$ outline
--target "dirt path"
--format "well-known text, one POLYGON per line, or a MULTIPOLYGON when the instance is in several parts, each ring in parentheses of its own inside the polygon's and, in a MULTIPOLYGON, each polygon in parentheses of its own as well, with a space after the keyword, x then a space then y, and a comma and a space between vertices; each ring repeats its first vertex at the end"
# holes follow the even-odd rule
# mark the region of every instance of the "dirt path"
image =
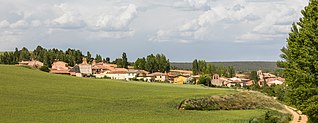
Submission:
POLYGON ((293 116, 292 122, 291 120, 290 123, 306 123, 308 119, 306 115, 301 114, 301 112, 297 112, 294 110, 298 110, 285 105, 285 109, 290 112, 293 116))

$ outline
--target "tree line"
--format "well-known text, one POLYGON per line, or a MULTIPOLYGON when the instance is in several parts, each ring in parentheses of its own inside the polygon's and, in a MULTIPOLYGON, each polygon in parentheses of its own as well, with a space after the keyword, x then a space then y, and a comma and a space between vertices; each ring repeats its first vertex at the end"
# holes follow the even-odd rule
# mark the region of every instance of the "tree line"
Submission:
POLYGON ((139 58, 135 61, 134 66, 135 69, 140 69, 148 71, 152 73, 155 72, 169 72, 170 70, 170 64, 169 59, 167 59, 165 55, 161 54, 157 54, 155 55, 151 54, 146 57, 139 58))
POLYGON ((121 58, 118 58, 111 62, 109 57, 104 58, 100 55, 96 53, 95 59, 89 51, 87 51, 85 55, 79 50, 74 49, 70 49, 70 48, 65 51, 54 48, 52 49, 47 49, 40 46, 38 46, 32 51, 31 51, 24 47, 21 49, 15 48, 15 51, 11 52, 4 52, 4 53, 0 55, 0 64, 17 64, 22 61, 38 60, 39 61, 43 62, 45 66, 50 67, 51 67, 52 63, 57 60, 66 62, 70 66, 74 66, 74 65, 82 63, 82 58, 86 56, 87 62, 88 63, 90 64, 95 60, 97 64, 99 62, 116 64, 118 68, 128 68, 129 65, 134 65, 134 69, 139 69, 146 70, 152 73, 155 72, 169 72, 170 70, 170 64, 169 59, 167 59, 165 55, 161 54, 158 54, 155 56, 152 54, 142 58, 138 58, 135 63, 132 63, 128 62, 127 54, 124 51, 121 58))
POLYGON ((225 66, 220 66, 218 67, 210 63, 208 65, 207 62, 204 60, 199 60, 195 59, 192 64, 192 70, 194 75, 203 74, 211 75, 216 74, 220 74, 218 75, 230 78, 235 77, 235 70, 233 66, 223 67, 225 66))
MULTIPOLYGON (((84 56, 82 53, 82 51, 74 49, 70 49, 70 48, 65 51, 54 48, 52 49, 47 49, 40 46, 37 46, 33 51, 29 51, 28 49, 24 47, 20 50, 17 48, 15 48, 15 51, 11 52, 5 52, 1 55, 0 56, 0 64, 18 64, 18 62, 25 61, 29 61, 33 59, 36 60, 43 62, 45 66, 51 67, 52 63, 56 60, 67 62, 69 66, 74 66, 74 65, 82 63, 82 59, 84 56)), ((92 60, 96 60, 96 62, 110 62, 110 58, 106 57, 108 58, 103 59, 98 53, 95 58, 92 57, 90 52, 88 51, 87 50, 86 59, 87 57, 87 62, 91 64, 92 60)))

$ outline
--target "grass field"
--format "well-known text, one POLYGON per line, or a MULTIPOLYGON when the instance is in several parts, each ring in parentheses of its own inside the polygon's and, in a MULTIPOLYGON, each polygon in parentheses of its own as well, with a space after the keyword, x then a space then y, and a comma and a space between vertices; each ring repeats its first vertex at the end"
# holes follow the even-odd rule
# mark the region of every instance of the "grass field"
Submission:
POLYGON ((200 97, 219 94, 236 93, 232 90, 220 89, 211 89, 198 86, 162 84, 158 83, 129 82, 110 80, 83 78, 78 78, 67 76, 50 74, 31 69, 15 66, 0 65, 0 122, 120 122, 122 123, 129 122, 210 122, 218 123, 225 122, 246 122, 252 117, 257 117, 265 113, 263 110, 229 111, 180 111, 176 108, 183 99, 191 97, 200 97))

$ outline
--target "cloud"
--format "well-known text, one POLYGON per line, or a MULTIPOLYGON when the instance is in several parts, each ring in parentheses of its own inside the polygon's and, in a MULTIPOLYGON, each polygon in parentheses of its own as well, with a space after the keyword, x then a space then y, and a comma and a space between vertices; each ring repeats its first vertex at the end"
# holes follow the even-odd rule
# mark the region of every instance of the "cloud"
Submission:
POLYGON ((95 26, 96 26, 95 28, 105 31, 118 31, 122 30, 126 31, 130 29, 128 27, 132 20, 136 17, 137 13, 137 7, 133 4, 129 4, 129 5, 125 7, 121 7, 118 13, 119 14, 104 14, 100 15, 100 16, 95 26))
POLYGON ((174 37, 180 38, 185 40, 200 41, 214 40, 216 30, 221 31, 230 26, 234 24, 243 24, 255 21, 259 19, 259 17, 253 14, 252 12, 253 7, 248 4, 245 0, 231 1, 217 1, 195 0, 186 0, 184 1, 191 6, 188 7, 192 7, 195 12, 197 8, 198 10, 205 10, 196 18, 188 21, 175 27, 167 29, 164 31, 161 29, 157 32, 157 36, 155 36, 156 40, 169 40, 169 37, 174 37), (220 25, 227 25, 221 29, 217 29, 220 25), (175 33, 161 33, 159 32, 174 32, 175 33))
POLYGON ((159 29, 155 36, 149 40, 156 41, 175 41, 176 38, 187 40, 194 42, 203 41, 217 41, 222 40, 238 42, 243 42, 260 40, 264 41, 285 38, 290 29, 290 25, 297 20, 300 16, 299 12, 306 3, 299 0, 292 2, 284 0, 270 1, 238 0, 234 1, 226 0, 184 0, 182 5, 179 1, 175 4, 177 8, 181 8, 181 10, 190 10, 195 11, 200 10, 199 15, 195 18, 170 28, 163 29, 159 29), (223 38, 218 38, 219 36, 223 36, 223 38), (227 37, 224 35, 230 35, 227 37))
POLYGON ((300 6, 296 6, 293 4, 286 2, 288 3, 271 5, 267 5, 262 9, 267 9, 271 8, 271 10, 267 12, 265 16, 262 18, 260 23, 259 23, 255 26, 249 31, 244 34, 241 35, 236 37, 236 40, 241 41, 247 42, 248 41, 268 41, 278 39, 282 39, 286 38, 289 31, 290 31, 291 25, 293 22, 297 22, 298 18, 302 17, 299 13, 299 11, 303 8, 300 6))
POLYGON ((79 13, 66 4, 62 4, 58 5, 55 5, 55 7, 59 9, 62 13, 62 15, 56 18, 51 22, 53 26, 54 27, 66 29, 75 29, 84 28, 86 25, 85 21, 81 19, 81 17, 80 13, 79 13))
POLYGON ((6 28, 10 26, 10 23, 6 20, 4 20, 0 22, 0 28, 6 28))
POLYGON ((10 28, 17 29, 24 29, 28 27, 29 26, 28 22, 27 22, 24 20, 20 20, 10 25, 10 28))

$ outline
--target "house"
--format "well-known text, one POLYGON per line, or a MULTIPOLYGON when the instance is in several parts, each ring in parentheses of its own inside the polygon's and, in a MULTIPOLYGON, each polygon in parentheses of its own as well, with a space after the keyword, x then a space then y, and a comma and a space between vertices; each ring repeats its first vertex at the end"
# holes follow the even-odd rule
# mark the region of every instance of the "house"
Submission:
POLYGON ((175 77, 173 82, 175 83, 173 84, 182 84, 186 83, 187 80, 189 76, 179 75, 175 77))
POLYGON ((280 85, 284 83, 285 81, 285 79, 280 77, 275 77, 277 78, 269 78, 261 80, 258 81, 259 86, 262 87, 264 83, 265 85, 265 83, 269 86, 276 85, 280 85))
POLYGON ((250 79, 247 79, 234 77, 233 78, 229 78, 225 83, 224 81, 224 85, 229 86, 227 87, 231 87, 239 85, 241 87, 247 86, 247 84, 250 84, 250 79))
POLYGON ((66 62, 60 61, 56 61, 52 64, 52 68, 50 69, 50 73, 59 74, 65 74, 69 75, 70 74, 68 64, 66 62))
POLYGON ((168 81, 169 78, 167 74, 159 72, 154 72, 156 73, 148 74, 147 77, 149 77, 153 78, 154 81, 163 82, 168 81))
POLYGON ((150 82, 153 80, 154 80, 154 78, 150 76, 148 76, 149 72, 144 70, 138 70, 137 74, 136 79, 139 80, 150 82))
POLYGON ((211 81, 211 84, 215 86, 224 86, 224 81, 222 78, 221 80, 219 74, 214 74, 211 81))
POLYGON ((24 61, 18 62, 20 63, 17 65, 23 66, 29 66, 39 68, 45 65, 41 62, 36 60, 32 60, 30 61, 24 61))
POLYGON ((131 80, 135 78, 138 79, 136 78, 138 75, 139 70, 132 69, 128 69, 127 76, 126 75, 126 80, 131 80))
POLYGON ((110 78, 113 79, 127 80, 128 72, 128 70, 124 68, 115 68, 110 71, 105 71, 105 76, 110 78))
POLYGON ((76 65, 69 71, 72 76, 83 77, 87 76, 91 76, 92 74, 92 65, 88 64, 86 58, 84 57, 83 56, 82 63, 78 65, 76 65))

